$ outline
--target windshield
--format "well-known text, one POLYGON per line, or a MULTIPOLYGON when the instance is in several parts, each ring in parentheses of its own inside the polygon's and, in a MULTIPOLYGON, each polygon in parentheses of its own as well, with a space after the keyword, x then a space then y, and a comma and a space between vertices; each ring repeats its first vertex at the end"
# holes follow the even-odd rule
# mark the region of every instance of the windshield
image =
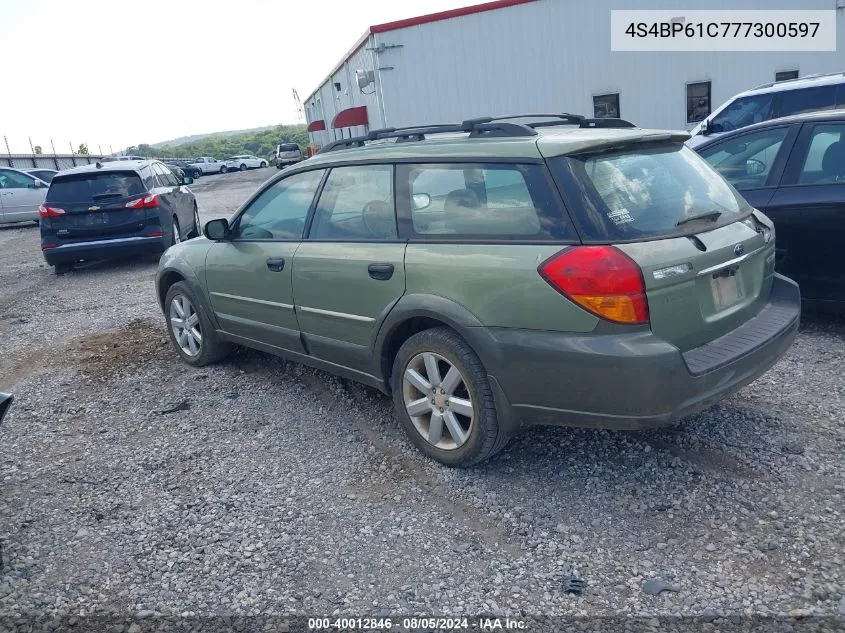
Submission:
POLYGON ((612 151, 551 159, 550 163, 566 194, 568 204, 584 240, 593 242, 645 240, 675 235, 691 234, 739 220, 752 210, 728 183, 691 149, 676 144, 655 146, 641 146, 612 151), (691 221, 687 220, 701 214, 707 217, 691 221))
POLYGON ((774 93, 768 93, 739 98, 735 100, 711 120, 711 129, 715 132, 726 132, 769 119, 771 115, 771 110, 774 93))
POLYGON ((145 188, 139 176, 134 172, 125 172, 114 171, 66 176, 58 176, 53 179, 46 197, 46 201, 60 203, 83 203, 92 202, 110 197, 123 198, 134 196, 145 192, 145 188))

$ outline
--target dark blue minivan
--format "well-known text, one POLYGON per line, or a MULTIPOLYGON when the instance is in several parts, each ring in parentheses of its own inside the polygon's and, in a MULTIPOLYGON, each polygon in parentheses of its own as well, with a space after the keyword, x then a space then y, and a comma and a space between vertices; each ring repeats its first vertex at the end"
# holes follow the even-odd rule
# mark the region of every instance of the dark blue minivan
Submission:
POLYGON ((42 252, 48 264, 55 267, 56 274, 67 273, 76 262, 124 256, 147 252, 160 252, 180 241, 199 235, 200 229, 197 203, 194 195, 187 186, 193 182, 191 178, 178 179, 163 163, 153 160, 101 162, 60 172, 53 178, 44 203, 39 210, 42 252))

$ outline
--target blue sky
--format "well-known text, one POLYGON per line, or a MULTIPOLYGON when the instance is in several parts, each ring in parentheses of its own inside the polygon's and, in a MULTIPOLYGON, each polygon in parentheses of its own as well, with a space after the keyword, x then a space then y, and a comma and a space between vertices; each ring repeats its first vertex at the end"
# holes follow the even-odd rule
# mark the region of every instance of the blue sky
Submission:
POLYGON ((7 62, 0 105, 0 135, 7 135, 12 152, 29 152, 29 140, 49 151, 51 137, 60 153, 68 151, 68 142, 87 143, 92 152, 146 142, 152 143, 185 135, 296 122, 292 88, 305 98, 370 25, 478 3, 482 0, 226 0, 143 0, 0 0, 0 58, 7 62))

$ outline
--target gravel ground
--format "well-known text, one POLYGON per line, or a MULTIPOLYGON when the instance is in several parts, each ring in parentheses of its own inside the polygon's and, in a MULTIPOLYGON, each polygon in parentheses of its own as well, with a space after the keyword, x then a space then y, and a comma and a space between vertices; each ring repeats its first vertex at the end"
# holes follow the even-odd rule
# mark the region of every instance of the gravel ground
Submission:
MULTIPOLYGON (((845 611, 845 427, 845 319, 807 316, 793 349, 769 373, 728 400, 673 429, 636 433, 541 428, 525 433, 489 462, 470 470, 449 470, 420 457, 394 420, 389 400, 374 390, 256 352, 242 350, 222 364, 197 370, 181 363, 170 348, 153 291, 154 259, 90 265, 58 278, 40 257, 37 228, 0 228, 0 390, 13 389, 17 400, 0 433, 0 539, 4 557, 0 580, 0 615, 54 614, 181 615, 322 615, 453 614, 618 616, 623 615, 837 615, 845 611), (587 582, 581 595, 565 591, 570 574, 587 582)), ((228 215, 272 170, 200 178, 195 187, 203 220, 228 215)))

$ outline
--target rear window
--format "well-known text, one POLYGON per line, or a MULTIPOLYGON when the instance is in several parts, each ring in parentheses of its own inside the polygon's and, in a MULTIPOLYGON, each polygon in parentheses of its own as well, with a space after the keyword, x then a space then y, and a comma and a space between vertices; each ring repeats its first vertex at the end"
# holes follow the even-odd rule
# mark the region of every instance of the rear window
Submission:
POLYGON ((568 224, 546 171, 542 165, 467 163, 397 165, 397 182, 402 183, 396 198, 404 207, 409 209, 411 233, 419 238, 436 240, 465 239, 524 241, 549 241, 570 240, 576 237, 568 224))
POLYGON ((299 146, 295 144, 281 144, 279 147, 279 151, 282 152, 286 152, 299 151, 299 146))
POLYGON ((52 202, 74 203, 79 202, 91 202, 111 197, 122 198, 138 195, 146 191, 141 179, 136 172, 127 172, 112 171, 104 172, 54 177, 45 200, 52 202))
POLYGON ((595 242, 648 240, 662 237, 691 234, 733 222, 745 216, 751 209, 735 190, 696 153, 682 145, 646 145, 605 152, 554 158, 549 162, 565 193, 565 200, 584 241, 595 242), (684 222, 696 215, 720 213, 717 220, 684 222))

